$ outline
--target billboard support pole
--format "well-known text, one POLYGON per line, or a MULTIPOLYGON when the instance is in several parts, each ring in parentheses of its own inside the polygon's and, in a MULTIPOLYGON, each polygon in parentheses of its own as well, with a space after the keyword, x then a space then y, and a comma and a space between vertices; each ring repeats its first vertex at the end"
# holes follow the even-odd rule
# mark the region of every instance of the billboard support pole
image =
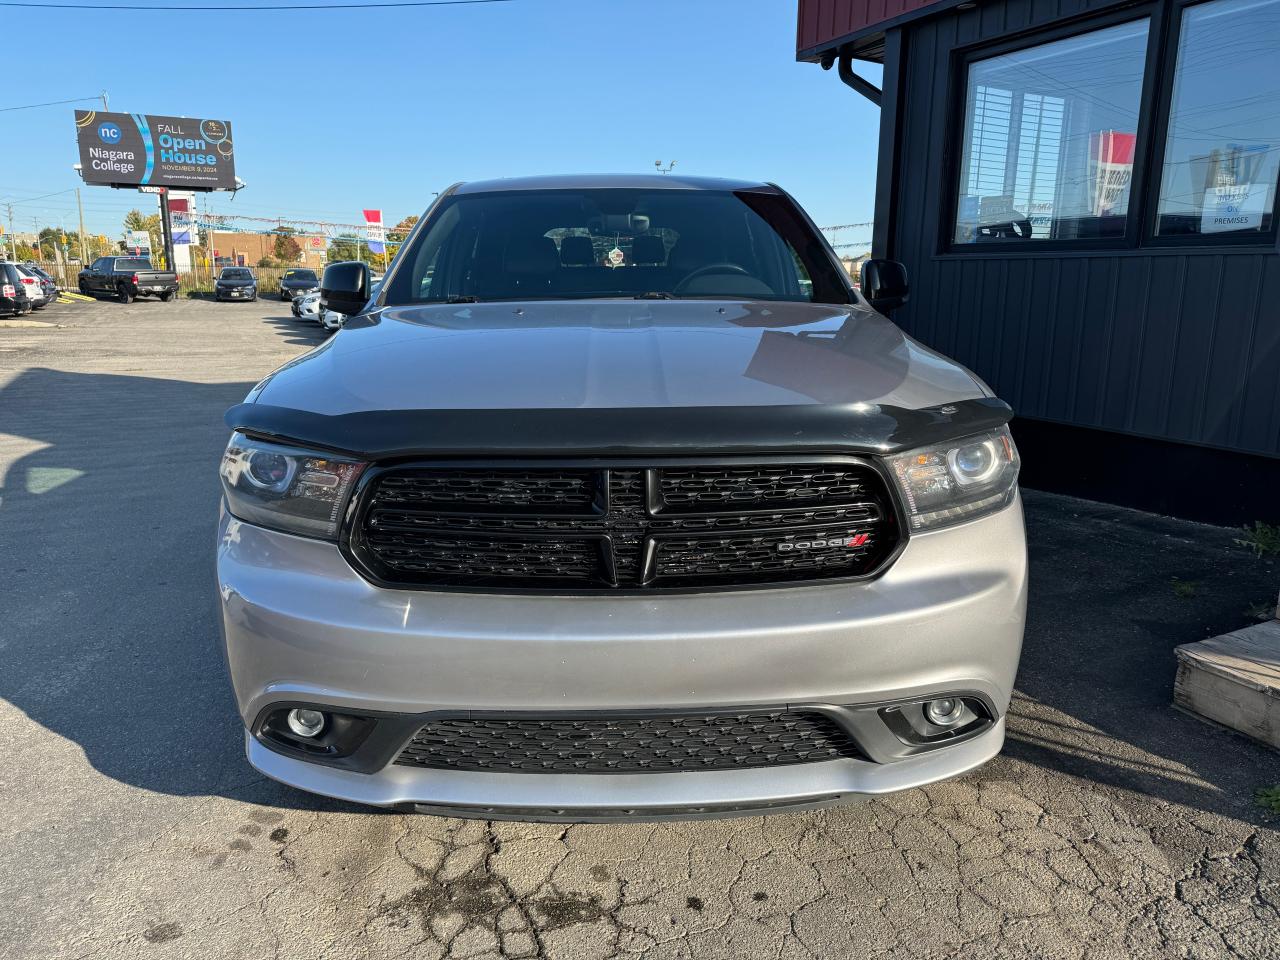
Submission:
POLYGON ((87 264, 87 251, 83 215, 83 211, 80 188, 76 188, 76 195, 79 219, 79 234, 81 265, 83 269, 87 264))
POLYGON ((167 200, 167 191, 158 195, 161 216, 162 238, 165 261, 164 269, 170 271, 174 270, 172 237, 167 200))

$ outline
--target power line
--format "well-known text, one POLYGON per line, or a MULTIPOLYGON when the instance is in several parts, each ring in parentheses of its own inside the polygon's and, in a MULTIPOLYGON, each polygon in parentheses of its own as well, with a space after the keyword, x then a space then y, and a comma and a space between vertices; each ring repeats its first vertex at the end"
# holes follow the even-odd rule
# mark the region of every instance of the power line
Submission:
POLYGON ((243 5, 138 5, 112 4, 68 4, 25 2, 13 0, 0 0, 0 6, 45 9, 91 10, 172 11, 263 11, 396 8, 501 3, 514 2, 514 0, 400 0, 393 2, 314 4, 288 4, 255 6, 243 5))
MULTIPOLYGON (((102 100, 104 95, 100 94, 99 95, 33 104, 0 108, 0 112, 5 112, 63 104, 83 102, 91 100, 102 100)), ((27 6, 36 7, 43 6, 42 4, 28 3, 6 3, 3 5, 16 6, 27 6)))
POLYGON ((77 188, 71 188, 35 197, 11 200, 15 204, 20 204, 34 202, 50 197, 73 192, 77 188))

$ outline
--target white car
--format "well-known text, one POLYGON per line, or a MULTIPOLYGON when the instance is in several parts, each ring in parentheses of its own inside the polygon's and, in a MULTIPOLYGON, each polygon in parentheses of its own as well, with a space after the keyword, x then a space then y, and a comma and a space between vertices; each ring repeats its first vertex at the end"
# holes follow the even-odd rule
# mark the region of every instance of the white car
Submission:
POLYGON ((294 316, 303 319, 320 322, 320 295, 318 291, 304 295, 293 302, 292 309, 294 316))
POLYGON ((32 309, 41 309, 47 305, 47 300, 41 278, 27 267, 19 264, 14 265, 21 278, 26 293, 31 302, 32 309))

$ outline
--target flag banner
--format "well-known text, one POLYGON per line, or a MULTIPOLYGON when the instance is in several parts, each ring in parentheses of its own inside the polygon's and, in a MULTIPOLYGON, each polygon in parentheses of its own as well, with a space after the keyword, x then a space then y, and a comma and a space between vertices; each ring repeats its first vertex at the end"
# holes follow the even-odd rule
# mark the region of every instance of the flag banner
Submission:
POLYGON ((368 247, 370 252, 382 254, 385 250, 385 232, 382 221, 382 211, 375 209, 364 209, 363 214, 367 224, 368 247))

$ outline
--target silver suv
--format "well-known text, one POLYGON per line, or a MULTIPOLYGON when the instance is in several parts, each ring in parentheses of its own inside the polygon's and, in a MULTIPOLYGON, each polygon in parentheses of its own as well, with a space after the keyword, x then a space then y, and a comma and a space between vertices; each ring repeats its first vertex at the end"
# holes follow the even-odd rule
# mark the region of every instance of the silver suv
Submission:
POLYGON ((770 184, 662 176, 519 179, 460 185, 445 192, 414 229, 374 298, 366 264, 332 264, 321 283, 327 308, 351 316, 333 340, 271 374, 229 413, 217 562, 225 645, 251 763, 268 776, 306 790, 368 804, 464 816, 577 820, 682 817, 817 806, 914 787, 971 770, 999 752, 1023 634, 1027 568, 1010 409, 970 372, 910 339, 881 314, 907 298, 905 271, 892 261, 870 261, 856 293, 821 234, 788 194, 770 184))

